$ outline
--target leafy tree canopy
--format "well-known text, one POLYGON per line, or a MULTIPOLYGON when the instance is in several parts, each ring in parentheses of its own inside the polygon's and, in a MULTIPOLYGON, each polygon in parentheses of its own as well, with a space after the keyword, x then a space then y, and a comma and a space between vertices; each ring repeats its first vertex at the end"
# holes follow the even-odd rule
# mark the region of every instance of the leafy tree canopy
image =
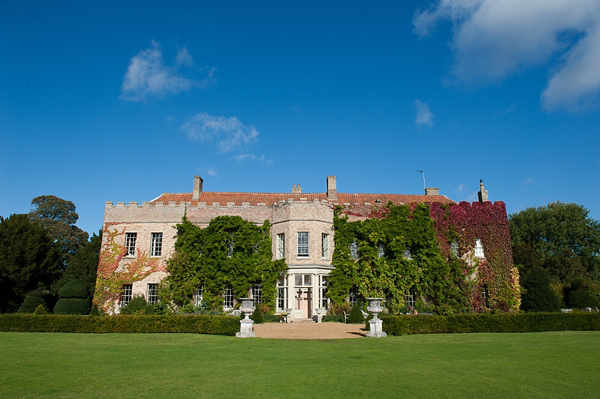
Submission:
MULTIPOLYGON (((600 222, 588 217, 589 211, 580 205, 569 203, 556 202, 536 208, 529 208, 509 216, 512 243, 514 248, 523 244, 530 245, 541 262, 546 262, 555 257, 576 257, 586 271, 597 279, 600 272, 600 222)), ((553 274, 564 277, 573 275, 571 270, 557 271, 555 267, 561 264, 554 262, 553 267, 553 274)), ((563 263, 569 267, 577 267, 576 263, 563 263)))
POLYGON ((86 287, 88 295, 92 295, 94 291, 99 259, 99 255, 102 243, 102 230, 97 234, 94 233, 88 242, 83 246, 77 249, 74 255, 68 259, 66 269, 60 281, 56 284, 59 288, 72 279, 76 279, 81 280, 86 287))
POLYGON ((58 242, 65 254, 74 254, 78 248, 84 245, 88 239, 88 234, 75 225, 78 219, 78 215, 75 211, 75 205, 70 201, 64 200, 53 195, 37 196, 31 201, 32 209, 29 215, 31 219, 39 222, 48 230, 50 235, 58 242))
POLYGON ((27 214, 15 214, 6 219, 0 218, 0 312, 14 311, 22 301, 26 293, 35 289, 40 281, 48 286, 56 279, 60 272, 58 265, 60 257, 60 251, 47 233, 43 226, 38 223, 31 221, 27 214))

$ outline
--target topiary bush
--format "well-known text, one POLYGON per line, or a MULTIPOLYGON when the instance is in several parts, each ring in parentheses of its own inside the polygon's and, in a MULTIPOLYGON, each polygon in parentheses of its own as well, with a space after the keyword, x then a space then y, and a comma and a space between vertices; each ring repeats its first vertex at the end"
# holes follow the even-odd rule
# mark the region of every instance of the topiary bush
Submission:
POLYGON ((259 306, 256 306, 255 309, 250 318, 257 324, 261 324, 264 323, 264 320, 262 312, 260 310, 259 306))
POLYGON ((363 315, 361 311, 361 306, 357 304, 352 307, 352 309, 348 318, 348 323, 357 324, 363 324, 365 321, 363 315))
POLYGON ((35 310, 33 313, 35 315, 42 315, 49 314, 44 306, 45 305, 40 304, 35 310))
POLYGON ((533 266, 525 276, 522 282, 522 286, 525 291, 522 296, 521 309, 530 312, 546 312, 559 311, 561 300, 556 292, 551 288, 551 279, 546 270, 539 266, 533 266))
POLYGON ((34 313, 38 306, 46 307, 46 302, 42 296, 43 294, 39 288, 35 290, 28 293, 19 309, 18 309, 17 313, 34 313))
POLYGON ((581 309, 584 308, 593 308, 600 307, 600 302, 597 296, 593 291, 589 290, 585 290, 581 291, 571 291, 568 296, 568 306, 581 309))
POLYGON ((71 279, 62 287, 58 290, 59 298, 54 308, 54 314, 75 314, 88 315, 90 311, 90 301, 87 296, 87 288, 81 280, 75 279, 71 279))

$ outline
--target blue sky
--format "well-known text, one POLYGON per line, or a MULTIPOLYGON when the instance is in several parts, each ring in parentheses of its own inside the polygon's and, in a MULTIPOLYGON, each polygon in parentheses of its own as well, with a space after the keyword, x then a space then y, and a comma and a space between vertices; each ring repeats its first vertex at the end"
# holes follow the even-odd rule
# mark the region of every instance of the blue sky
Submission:
POLYGON ((324 192, 326 175, 336 175, 339 192, 422 194, 424 182, 417 170, 424 170, 428 184, 455 201, 474 201, 482 178, 491 199, 505 201, 509 213, 559 200, 585 205, 594 219, 600 219, 600 2, 592 1, 443 0, 439 1, 316 2, 246 1, 192 2, 88 2, 2 1, 0 9, 0 216, 29 212, 32 197, 51 194, 74 202, 80 217, 78 225, 89 233, 101 229, 105 202, 149 201, 164 192, 191 192, 194 174, 203 176, 205 191, 287 192, 298 182, 305 192, 324 192))

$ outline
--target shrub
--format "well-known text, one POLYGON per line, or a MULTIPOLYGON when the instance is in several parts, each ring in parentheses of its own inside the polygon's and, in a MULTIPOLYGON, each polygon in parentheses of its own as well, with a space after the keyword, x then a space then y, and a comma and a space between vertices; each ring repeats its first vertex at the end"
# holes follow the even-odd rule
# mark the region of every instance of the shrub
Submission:
POLYGON ((546 270, 539 266, 534 266, 526 275, 522 281, 522 285, 526 292, 522 296, 521 308, 526 311, 539 312, 548 312, 560 310, 560 304, 561 300, 551 286, 551 279, 546 270))
POLYGON ((45 305, 40 304, 35 310, 33 313, 35 315, 40 315, 49 314, 44 306, 45 305))
POLYGON ((100 316, 101 314, 101 312, 96 304, 95 303, 92 307, 90 314, 90 316, 100 316))
POLYGON ((256 306, 255 309, 250 318, 257 324, 261 324, 264 323, 264 318, 259 306, 256 306))
POLYGON ((593 291, 589 290, 584 290, 582 291, 571 291, 568 296, 568 306, 575 308, 588 308, 586 307, 595 308, 600 306, 600 304, 597 295, 593 291))
POLYGON ((54 308, 54 314, 76 314, 87 315, 90 311, 90 302, 87 296, 87 288, 81 280, 75 279, 71 279, 58 291, 59 299, 54 308))
POLYGON ((348 322, 354 324, 360 324, 364 323, 364 319, 363 315, 361 311, 361 306, 357 304, 352 307, 352 309, 348 318, 348 322))
POLYGON ((60 298, 87 298, 88 295, 86 287, 82 281, 78 279, 71 279, 64 285, 59 289, 58 294, 60 298))
POLYGON ((145 314, 147 305, 146 299, 142 296, 134 296, 129 303, 120 309, 119 313, 123 315, 145 314))
POLYGON ((20 313, 33 313, 39 306, 46 307, 46 302, 42 296, 42 292, 38 289, 28 293, 24 300, 22 304, 19 308, 17 312, 20 313))

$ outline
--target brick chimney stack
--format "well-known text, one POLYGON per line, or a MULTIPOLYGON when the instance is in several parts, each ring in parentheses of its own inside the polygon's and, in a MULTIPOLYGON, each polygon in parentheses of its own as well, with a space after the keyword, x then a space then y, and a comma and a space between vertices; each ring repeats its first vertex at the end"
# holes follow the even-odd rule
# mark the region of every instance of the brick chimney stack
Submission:
POLYGON ((336 176, 328 176, 326 180, 327 194, 327 199, 330 201, 336 201, 338 200, 336 184, 336 176))
POLYGON ((302 193, 302 189, 300 184, 293 184, 292 189, 292 193, 295 194, 300 194, 302 193))
POLYGON ((199 201, 201 192, 202 192, 203 188, 203 180, 201 176, 194 176, 194 186, 192 198, 193 201, 199 201))
POLYGON ((425 189, 425 195, 430 196, 439 196, 439 188, 432 187, 428 187, 426 188, 425 189))
POLYGON ((478 193, 479 202, 483 203, 484 202, 489 202, 488 195, 488 190, 486 190, 484 189, 484 185, 482 180, 480 180, 480 190, 478 193))

